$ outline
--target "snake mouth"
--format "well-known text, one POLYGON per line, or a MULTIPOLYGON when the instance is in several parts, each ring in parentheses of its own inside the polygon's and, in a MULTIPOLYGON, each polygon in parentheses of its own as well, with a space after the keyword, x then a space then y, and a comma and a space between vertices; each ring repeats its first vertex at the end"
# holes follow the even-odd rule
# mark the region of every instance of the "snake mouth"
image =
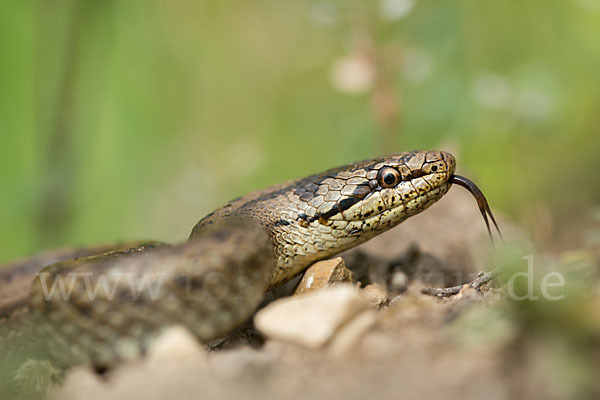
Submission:
POLYGON ((493 243, 493 239, 489 221, 490 218, 501 239, 503 238, 495 219, 491 211, 487 200, 482 192, 475 183, 468 179, 462 176, 456 175, 452 175, 449 181, 452 184, 456 184, 465 188, 471 193, 476 200, 477 204, 485 222, 490 239, 493 243))

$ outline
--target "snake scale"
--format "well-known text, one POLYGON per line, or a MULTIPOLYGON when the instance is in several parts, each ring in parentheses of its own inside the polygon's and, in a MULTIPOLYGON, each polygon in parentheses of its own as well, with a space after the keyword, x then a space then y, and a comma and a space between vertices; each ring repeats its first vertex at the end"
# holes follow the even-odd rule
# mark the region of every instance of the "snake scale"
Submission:
POLYGON ((151 341, 167 327, 176 324, 186 326, 200 341, 207 341, 225 334, 248 319, 258 306, 266 290, 282 284, 300 273, 315 261, 326 258, 362 243, 426 209, 441 198, 453 183, 466 187, 476 198, 487 225, 487 213, 493 219, 485 198, 472 182, 455 174, 456 160, 450 153, 441 151, 412 151, 353 163, 321 173, 254 192, 234 200, 206 216, 195 225, 188 241, 174 246, 151 243, 55 263, 41 270, 32 282, 27 308, 48 347, 56 358, 68 364, 87 362, 97 365, 109 365, 119 360, 134 358, 144 353, 151 341))

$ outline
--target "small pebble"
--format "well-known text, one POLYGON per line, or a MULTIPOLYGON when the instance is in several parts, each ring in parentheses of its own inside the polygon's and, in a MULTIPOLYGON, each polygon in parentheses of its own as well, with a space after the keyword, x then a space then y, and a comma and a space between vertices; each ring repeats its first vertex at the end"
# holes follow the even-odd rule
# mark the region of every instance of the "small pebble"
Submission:
POLYGON ((161 363, 165 361, 179 361, 197 359, 204 359, 205 353, 196 338, 184 326, 172 326, 155 339, 149 348, 147 357, 149 362, 161 363))
POLYGON ((371 284, 366 286, 361 292, 361 293, 369 303, 373 305, 379 309, 385 306, 390 302, 387 296, 386 290, 380 286, 375 284, 371 284))
POLYGON ((369 309, 369 305, 357 289, 348 284, 344 284, 321 290, 302 296, 280 299, 270 304, 258 312, 254 318, 255 327, 268 338, 290 342, 310 348, 319 348, 328 343, 342 326, 359 314, 369 309))
POLYGON ((307 269, 302 279, 296 289, 294 295, 301 295, 309 293, 322 288, 333 286, 333 285, 353 281, 353 274, 346 266, 344 260, 340 257, 336 258, 317 262, 307 269))
POLYGON ((398 294, 405 292, 408 286, 408 281, 409 283, 408 277, 405 272, 399 271, 395 271, 392 275, 390 280, 389 287, 390 292, 398 294))

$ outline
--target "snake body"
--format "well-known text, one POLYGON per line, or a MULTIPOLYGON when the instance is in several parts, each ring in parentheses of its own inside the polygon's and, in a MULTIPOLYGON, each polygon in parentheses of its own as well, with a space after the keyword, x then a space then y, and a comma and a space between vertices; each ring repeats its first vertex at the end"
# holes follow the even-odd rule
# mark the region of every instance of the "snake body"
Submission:
POLYGON ((106 365, 142 354, 154 338, 168 326, 178 324, 185 326, 203 342, 225 334, 249 318, 260 302, 265 291, 286 281, 300 273, 312 263, 353 247, 392 227, 432 205, 448 191, 455 169, 455 159, 450 153, 438 151, 413 151, 354 163, 245 195, 214 211, 196 224, 187 242, 176 246, 153 244, 56 263, 42 270, 31 286, 29 308, 54 354, 68 363, 90 362, 97 365, 106 365))

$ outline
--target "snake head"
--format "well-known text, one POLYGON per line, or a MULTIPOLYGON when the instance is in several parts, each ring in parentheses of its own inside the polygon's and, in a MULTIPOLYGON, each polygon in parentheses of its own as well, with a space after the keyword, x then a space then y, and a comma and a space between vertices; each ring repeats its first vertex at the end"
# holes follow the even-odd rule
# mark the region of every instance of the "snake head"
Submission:
POLYGON ((337 168, 315 177, 298 188, 295 193, 298 199, 297 207, 305 212, 299 214, 299 218, 307 225, 317 221, 323 224, 342 226, 342 221, 348 222, 345 227, 351 226, 350 235, 372 231, 376 232, 393 227, 408 217, 424 210, 446 193, 455 170, 455 159, 450 153, 439 151, 413 151, 400 153, 377 159, 367 160, 337 168))
MULTIPOLYGON (((276 187, 262 196, 263 201, 261 210, 267 210, 262 215, 270 215, 272 235, 275 248, 277 269, 271 282, 273 286, 285 281, 316 260, 326 258, 366 241, 380 233, 395 226, 407 218, 424 210, 435 202, 448 191, 455 168, 455 159, 451 154, 439 151, 412 151, 346 165, 296 181, 282 187, 276 187)), ((257 207, 255 201, 242 207, 257 207)))

